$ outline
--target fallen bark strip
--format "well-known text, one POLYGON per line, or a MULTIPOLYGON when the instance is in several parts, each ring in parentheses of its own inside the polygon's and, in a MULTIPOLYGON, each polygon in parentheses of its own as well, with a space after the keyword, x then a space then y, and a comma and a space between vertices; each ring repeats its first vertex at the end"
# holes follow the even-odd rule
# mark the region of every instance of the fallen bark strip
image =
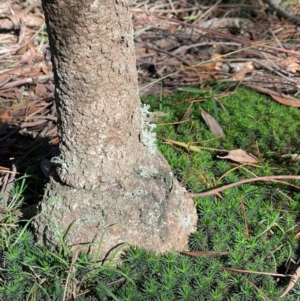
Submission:
POLYGON ((290 290, 294 287, 298 280, 300 276, 300 265, 296 270, 294 274, 292 276, 290 280, 288 285, 285 290, 281 295, 280 298, 282 298, 288 294, 290 290))

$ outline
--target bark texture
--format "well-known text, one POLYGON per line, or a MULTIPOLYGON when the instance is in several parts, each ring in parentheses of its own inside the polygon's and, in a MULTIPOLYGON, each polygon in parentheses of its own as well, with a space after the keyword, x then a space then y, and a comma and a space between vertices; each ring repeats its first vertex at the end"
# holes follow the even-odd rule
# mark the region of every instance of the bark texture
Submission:
POLYGON ((94 242, 102 239, 101 254, 103 255, 116 245, 125 242, 161 252, 175 249, 180 250, 186 246, 189 234, 195 230, 197 216, 192 200, 185 198, 183 189, 174 178, 166 161, 157 151, 151 151, 142 142, 143 135, 148 135, 143 130, 134 51, 132 19, 127 2, 116 0, 71 0, 67 1, 55 0, 44 0, 43 4, 49 37, 55 79, 56 93, 55 97, 57 108, 61 156, 56 161, 59 165, 46 189, 39 216, 34 223, 39 241, 48 244, 57 244, 59 235, 67 234, 66 239, 69 244, 94 242))

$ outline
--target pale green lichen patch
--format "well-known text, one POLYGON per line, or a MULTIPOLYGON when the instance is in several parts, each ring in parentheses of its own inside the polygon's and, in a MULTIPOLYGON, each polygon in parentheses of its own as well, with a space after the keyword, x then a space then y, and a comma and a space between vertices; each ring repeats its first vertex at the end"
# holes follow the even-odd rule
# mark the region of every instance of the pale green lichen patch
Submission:
POLYGON ((149 110, 150 106, 148 105, 144 105, 141 107, 142 117, 142 130, 141 141, 146 148, 147 146, 147 148, 151 154, 153 154, 157 151, 156 138, 156 133, 153 131, 156 127, 156 125, 147 121, 147 117, 149 116, 149 110))

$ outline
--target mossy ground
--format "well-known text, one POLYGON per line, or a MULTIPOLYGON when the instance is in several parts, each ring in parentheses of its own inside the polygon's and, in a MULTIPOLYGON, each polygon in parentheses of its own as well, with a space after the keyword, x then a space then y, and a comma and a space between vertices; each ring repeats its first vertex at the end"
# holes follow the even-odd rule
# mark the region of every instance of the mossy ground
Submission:
MULTIPOLYGON (((160 110, 167 114, 157 127, 160 150, 168 160, 174 172, 181 182, 189 191, 199 192, 247 178, 261 176, 295 174, 299 174, 299 161, 282 160, 284 155, 299 153, 299 110, 291 107, 285 107, 264 96, 240 87, 228 97, 218 98, 208 93, 203 95, 181 93, 162 100, 148 97, 145 101, 151 105, 153 111, 160 110), (224 150, 231 150, 240 148, 260 158, 260 162, 254 165, 242 165, 216 158, 224 155, 224 150), (201 109, 205 110, 217 120, 225 132, 225 137, 217 138, 209 131, 201 116, 201 109), (193 152, 163 143, 165 139, 174 140, 197 146, 202 150, 199 152, 193 152), (192 109, 186 122, 179 126, 172 123, 180 121, 191 105, 192 109)), ((278 269, 290 260, 298 258, 297 250, 298 242, 295 236, 299 227, 300 192, 287 184, 255 182, 257 183, 238 186, 221 192, 222 199, 218 196, 209 196, 195 199, 199 215, 198 231, 191 236, 190 243, 191 250, 205 250, 230 251, 230 256, 211 258, 190 259, 187 275, 178 273, 178 281, 189 283, 190 292, 183 296, 168 296, 169 300, 191 300, 201 296, 200 300, 260 300, 264 294, 273 300, 277 298, 280 293, 272 276, 228 272, 224 267, 270 273, 276 273, 278 269)), ((291 300, 296 300, 294 294, 291 300)))
MULTIPOLYGON (((229 252, 228 255, 195 257, 171 253, 160 256, 134 247, 129 249, 118 269, 101 266, 82 253, 75 262, 72 252, 64 245, 55 253, 36 246, 30 232, 21 229, 16 232, 10 229, 11 235, 2 234, 1 241, 2 252, 0 266, 2 273, 0 287, 0 300, 7 300, 35 300, 64 300, 72 300, 69 283, 76 284, 77 294, 86 291, 83 295, 75 300, 151 300, 156 301, 199 300, 277 300, 287 284, 288 279, 278 283, 276 277, 255 272, 275 273, 279 272, 286 273, 288 266, 293 267, 292 261, 298 260, 298 240, 295 234, 299 232, 300 195, 299 189, 289 184, 297 185, 296 180, 287 183, 277 182, 257 182, 238 186, 222 191, 220 195, 208 196, 195 199, 199 217, 197 232, 190 236, 190 250, 229 252), (229 270, 231 269, 245 270, 245 273, 229 270)), ((266 97, 245 89, 238 89, 231 95, 221 98, 210 91, 202 91, 198 93, 179 93, 164 99, 148 97, 142 101, 151 105, 152 111, 162 111, 167 114, 159 121, 156 129, 159 148, 169 162, 175 174, 181 182, 191 192, 199 192, 255 176, 299 174, 300 162, 282 158, 283 155, 299 153, 299 110, 281 105, 266 97), (238 149, 238 147, 260 158, 257 164, 239 164, 223 160, 217 157, 226 154, 224 150, 238 149), (226 137, 216 138, 208 129, 201 116, 201 109, 205 110, 217 120, 224 130, 226 137), (164 143, 164 138, 198 146, 200 151, 196 152, 164 143), (191 110, 186 122, 178 124, 190 106, 191 110)), ((284 300, 300 300, 299 283, 284 300)))

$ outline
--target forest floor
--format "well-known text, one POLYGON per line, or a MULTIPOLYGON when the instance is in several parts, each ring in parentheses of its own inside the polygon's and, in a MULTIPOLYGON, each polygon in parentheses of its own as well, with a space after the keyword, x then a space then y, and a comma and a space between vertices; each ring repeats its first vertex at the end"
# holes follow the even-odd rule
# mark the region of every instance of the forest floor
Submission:
MULTIPOLYGON (((170 99, 174 100, 174 94, 184 93, 185 103, 175 115, 170 113, 170 118, 165 117, 162 124, 191 121, 190 127, 183 127, 179 130, 158 129, 161 150, 172 164, 172 156, 176 156, 176 161, 185 160, 166 149, 164 145, 177 149, 185 149, 189 152, 199 152, 199 145, 192 145, 186 137, 190 137, 188 129, 195 126, 193 122, 193 110, 207 110, 201 116, 212 134, 222 134, 222 129, 216 120, 207 111, 216 113, 216 104, 229 108, 229 104, 222 103, 221 98, 234 96, 235 88, 240 100, 246 101, 253 98, 253 104, 228 120, 220 113, 223 124, 231 125, 236 124, 234 129, 242 133, 237 139, 240 144, 229 142, 227 149, 241 148, 243 144, 247 152, 229 153, 226 157, 244 168, 244 164, 258 164, 261 160, 259 150, 263 150, 263 144, 249 147, 241 136, 247 132, 238 121, 251 115, 253 122, 270 114, 258 105, 260 101, 277 112, 278 120, 267 121, 269 125, 256 131, 263 137, 265 132, 290 122, 292 128, 298 125, 300 119, 296 120, 299 114, 296 108, 300 107, 299 89, 300 81, 300 33, 298 25, 277 16, 267 5, 225 4, 221 1, 204 1, 200 4, 196 1, 163 1, 141 1, 132 7, 135 34, 137 66, 139 73, 140 94, 144 102, 150 103, 156 111, 169 113, 157 104, 169 106, 170 99), (208 99, 211 105, 199 108, 197 104, 208 99), (180 134, 181 130, 183 134, 182 140, 175 140, 175 132, 180 134), (281 111, 295 118, 295 123, 292 119, 286 120, 281 111), (262 94, 268 97, 260 99, 262 94)), ((50 159, 58 154, 59 139, 57 135, 56 114, 54 99, 54 85, 45 24, 40 1, 12 1, 0 3, 0 60, 1 64, 0 79, 0 190, 4 200, 8 197, 15 180, 31 173, 31 179, 28 183, 29 190, 24 208, 14 213, 30 219, 42 194, 43 184, 47 181, 51 164, 50 159)), ((292 134, 287 140, 283 131, 278 137, 293 147, 287 149, 283 147, 280 156, 295 162, 299 155, 299 144, 294 145, 293 138, 298 140, 299 134, 296 129, 290 129, 292 134)), ((177 170, 176 174, 194 197, 199 197, 204 185, 196 188, 194 179, 195 174, 182 174, 177 170)), ((273 180, 279 180, 280 173, 270 174, 267 170, 268 166, 264 165, 265 172, 259 176, 274 176, 273 180)), ((285 167, 291 177, 299 174, 296 169, 289 169, 285 167)), ((294 261, 294 269, 298 266, 296 254, 285 261, 294 261)), ((226 180, 226 184, 241 181, 239 177, 226 180)), ((0 204, 0 214, 6 214, 3 200, 0 204)), ((228 142, 221 144, 203 146, 218 149, 228 142)), ((239 104, 233 101, 233 112, 238 112, 239 104)), ((295 11, 300 10, 300 3, 292 7, 295 11)), ((295 227, 294 237, 298 238, 299 229, 295 227)), ((210 134, 206 133, 203 138, 211 140, 210 134)), ((271 227, 266 230, 269 236, 272 231, 271 227)), ((208 184, 213 186, 217 183, 213 181, 208 184)), ((219 197, 221 190, 214 193, 219 197)), ((247 121, 250 129, 252 121, 247 121)), ((296 191, 298 186, 293 181, 296 191)), ((239 200, 241 208, 244 203, 239 200)), ((287 268, 284 273, 292 271, 287 268)))

